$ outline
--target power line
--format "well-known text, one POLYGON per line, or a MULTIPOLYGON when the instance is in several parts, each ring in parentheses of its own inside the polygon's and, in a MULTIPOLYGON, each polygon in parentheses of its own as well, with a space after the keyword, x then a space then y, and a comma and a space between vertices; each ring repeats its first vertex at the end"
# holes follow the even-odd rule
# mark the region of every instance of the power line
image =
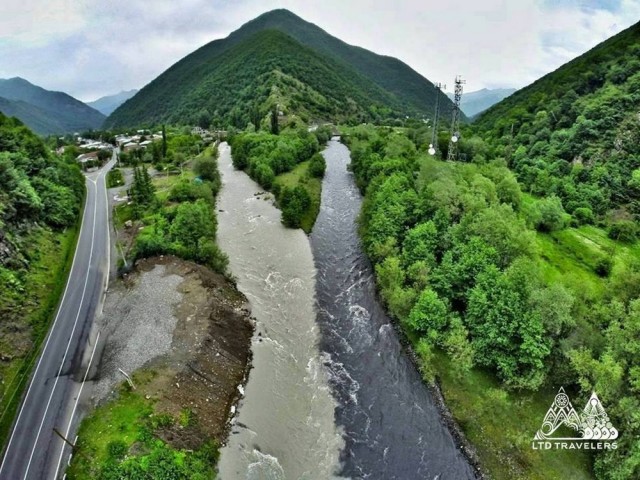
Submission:
POLYGON ((437 135, 437 131, 439 116, 439 103, 441 94, 441 90, 445 90, 446 86, 439 82, 434 84, 436 91, 434 118, 432 126, 432 137, 428 152, 430 155, 435 156, 437 152, 438 148, 437 135))
POLYGON ((450 139, 447 158, 448 161, 453 161, 457 160, 458 154, 458 143, 460 136, 459 128, 460 120, 460 106, 463 90, 463 85, 467 82, 459 75, 455 77, 454 100, 454 104, 452 112, 451 137, 450 139))

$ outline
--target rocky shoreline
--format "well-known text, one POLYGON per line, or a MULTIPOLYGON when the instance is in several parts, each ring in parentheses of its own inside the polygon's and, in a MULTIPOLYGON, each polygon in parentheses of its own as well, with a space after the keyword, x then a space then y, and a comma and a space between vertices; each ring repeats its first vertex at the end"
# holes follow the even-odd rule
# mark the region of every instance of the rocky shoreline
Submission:
MULTIPOLYGON (((489 480, 490 478, 483 470, 479 457, 475 448, 466 437, 462 429, 453 416, 446 403, 438 378, 436 377, 434 381, 430 382, 423 380, 427 385, 444 424, 450 432, 457 446, 469 463, 473 470, 477 480, 489 480)), ((413 346, 397 321, 392 320, 392 324, 395 331, 399 338, 404 350, 411 360, 415 368, 420 372, 420 360, 413 346)))

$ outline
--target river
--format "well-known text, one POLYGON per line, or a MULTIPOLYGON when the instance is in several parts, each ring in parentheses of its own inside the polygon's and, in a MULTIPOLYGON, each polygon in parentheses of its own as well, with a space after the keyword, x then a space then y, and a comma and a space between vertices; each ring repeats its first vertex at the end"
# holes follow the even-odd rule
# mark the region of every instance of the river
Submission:
POLYGON ((230 258, 230 269, 237 279, 238 287, 248 298, 257 324, 252 346, 253 364, 245 390, 245 396, 239 406, 238 415, 226 446, 221 449, 219 471, 221 480, 298 480, 329 480, 339 468, 339 453, 345 444, 334 421, 335 401, 332 396, 318 347, 320 338, 316 320, 315 297, 315 267, 308 237, 300 230, 287 229, 280 223, 280 211, 258 194, 263 190, 243 172, 234 170, 228 145, 224 143, 220 147, 219 167, 223 178, 223 187, 218 200, 218 243, 230 258))
POLYGON ((300 230, 285 229, 280 223, 280 212, 258 194, 262 189, 243 172, 234 171, 228 146, 221 144, 219 165, 224 184, 219 200, 219 245, 230 256, 230 269, 238 279, 238 287, 249 299, 258 324, 253 344, 253 366, 228 444, 221 450, 220 473, 221 480, 248 479, 328 479, 338 477, 355 479, 406 480, 418 479, 461 480, 474 478, 471 468, 457 448, 417 370, 402 349, 399 339, 377 298, 371 266, 361 249, 356 224, 362 199, 347 168, 350 158, 348 148, 332 139, 324 153, 328 168, 323 183, 321 210, 310 239, 300 230))
POLYGON ((327 163, 327 170, 323 184, 321 211, 310 237, 318 275, 317 282, 318 320, 325 366, 329 367, 332 390, 339 404, 336 413, 337 423, 342 427, 346 445, 342 455, 342 475, 354 478, 397 480, 421 479, 458 480, 475 478, 468 463, 456 446, 418 372, 403 350, 398 337, 376 296, 375 282, 371 265, 361 249, 356 222, 362 199, 351 174, 346 170, 350 160, 349 149, 333 139, 323 153, 327 163))

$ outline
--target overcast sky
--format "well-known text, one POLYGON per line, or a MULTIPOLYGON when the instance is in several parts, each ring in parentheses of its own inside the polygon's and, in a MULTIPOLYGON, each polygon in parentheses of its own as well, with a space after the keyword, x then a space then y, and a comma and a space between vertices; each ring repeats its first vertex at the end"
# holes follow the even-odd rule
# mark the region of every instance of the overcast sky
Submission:
POLYGON ((19 76, 48 89, 65 91, 84 101, 125 90, 142 87, 178 60, 209 41, 224 37, 247 21, 272 8, 284 7, 349 43, 401 59, 430 80, 451 84, 457 73, 467 78, 467 92, 486 87, 522 87, 640 20, 640 0, 366 0, 306 0, 302 1, 244 0, 0 0, 0 78, 19 76))

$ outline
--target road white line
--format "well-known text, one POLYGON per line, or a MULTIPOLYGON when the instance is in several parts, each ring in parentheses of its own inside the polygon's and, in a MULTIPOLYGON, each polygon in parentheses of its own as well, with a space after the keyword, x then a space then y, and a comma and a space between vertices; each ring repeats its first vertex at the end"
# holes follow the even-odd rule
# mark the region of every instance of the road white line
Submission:
MULTIPOLYGON (((68 353, 83 305, 87 287, 94 247, 97 206, 97 201, 95 201, 94 206, 92 237, 89 260, 85 276, 85 280, 82 294, 76 317, 74 323, 65 351, 63 358, 61 363, 45 409, 33 446, 25 472, 23 479, 26 480, 27 478, 30 467, 45 420, 58 382, 68 353)), ((97 185, 95 195, 97 200, 97 185)))
POLYGON ((20 421, 32 387, 40 367, 43 358, 58 321, 61 309, 67 294, 70 283, 72 278, 81 239, 83 232, 84 223, 86 211, 86 199, 83 209, 83 213, 80 226, 80 230, 74 255, 62 299, 59 304, 57 313, 52 326, 47 337, 44 347, 41 354, 26 395, 23 401, 8 444, 5 453, 2 463, 0 465, 0 475, 1 475, 9 453, 15 434, 18 425, 20 421))
MULTIPOLYGON (((88 365, 79 391, 73 408, 65 434, 65 438, 68 438, 75 413, 78 406, 85 383, 91 368, 92 363, 97 346, 99 341, 100 335, 100 331, 98 331, 88 365)), ((55 474, 53 480, 57 479, 63 456, 64 455, 65 443, 63 442, 58 463, 55 474)), ((68 466, 71 460, 71 456, 70 455, 68 466)), ((74 446, 76 443, 74 441, 74 446)), ((77 435, 76 440, 77 442, 77 435)))

